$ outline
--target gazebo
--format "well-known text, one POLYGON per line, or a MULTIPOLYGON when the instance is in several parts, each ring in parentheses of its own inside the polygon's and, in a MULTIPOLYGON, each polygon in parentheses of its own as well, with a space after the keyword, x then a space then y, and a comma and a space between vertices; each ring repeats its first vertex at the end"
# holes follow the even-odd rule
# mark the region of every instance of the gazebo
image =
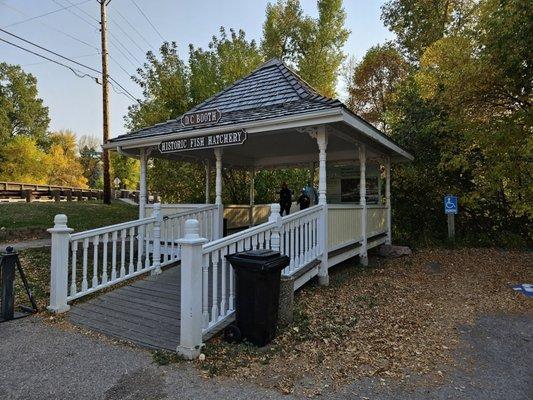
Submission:
MULTIPOLYGON (((368 249, 391 241, 391 216, 390 171, 392 162, 405 162, 414 159, 409 153, 376 128, 353 113, 340 101, 322 96, 279 60, 273 58, 239 81, 175 119, 144 128, 110 140, 104 147, 141 160, 139 219, 126 225, 73 234, 65 233, 66 224, 56 224, 55 233, 69 236, 57 269, 61 270, 73 258, 71 273, 57 272, 63 277, 58 284, 59 297, 54 298, 54 261, 52 267, 51 309, 57 311, 68 309, 67 302, 124 279, 149 271, 156 273, 164 266, 181 260, 181 326, 179 352, 189 358, 198 353, 198 344, 230 322, 234 311, 234 278, 232 268, 225 262, 224 255, 249 248, 273 248, 289 255, 291 263, 282 273, 293 278, 295 290, 316 275, 320 283, 327 286, 329 268, 351 257, 359 256, 362 264, 366 266, 368 249), (311 166, 311 171, 318 164, 318 204, 284 217, 279 216, 279 205, 273 204, 267 221, 226 237, 222 236, 223 203, 222 168, 245 168, 251 170, 295 166, 311 166), (210 203, 209 194, 209 170, 213 165, 216 171, 214 204, 190 205, 146 205, 146 171, 149 156, 199 163, 206 166, 206 203, 210 203), (95 251, 94 258, 107 258, 93 265, 93 284, 90 289, 86 279, 79 285, 76 276, 76 254, 78 242, 83 243, 84 257, 91 242, 96 248, 109 242, 113 244, 113 254, 100 256, 95 251), (99 271, 109 264, 112 271, 109 280, 107 268, 102 275, 99 271), (384 197, 381 189, 384 174, 384 197), (66 291, 70 280, 70 296, 66 291)), ((87 275, 87 261, 85 256, 83 274, 87 275)))

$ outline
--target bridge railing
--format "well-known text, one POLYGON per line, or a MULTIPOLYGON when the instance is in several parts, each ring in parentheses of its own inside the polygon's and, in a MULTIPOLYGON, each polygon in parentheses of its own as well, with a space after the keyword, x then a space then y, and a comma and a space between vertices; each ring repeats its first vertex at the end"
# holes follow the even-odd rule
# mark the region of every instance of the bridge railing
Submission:
POLYGON ((187 219, 194 218, 199 221, 202 236, 209 238, 218 237, 218 205, 208 205, 178 213, 162 216, 160 203, 156 203, 150 217, 76 233, 67 226, 67 218, 64 214, 55 216, 55 227, 48 230, 52 235, 52 245, 50 307, 51 311, 60 312, 68 310, 68 302, 148 272, 156 274, 161 272, 161 267, 177 261, 181 258, 181 250, 177 239, 183 236, 183 226, 187 219))

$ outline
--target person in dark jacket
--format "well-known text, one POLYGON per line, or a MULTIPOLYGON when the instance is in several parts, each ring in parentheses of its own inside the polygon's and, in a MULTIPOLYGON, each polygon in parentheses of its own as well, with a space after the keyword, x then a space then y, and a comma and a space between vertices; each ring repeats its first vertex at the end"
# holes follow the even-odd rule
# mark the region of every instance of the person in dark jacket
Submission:
POLYGON ((304 189, 302 189, 301 193, 297 201, 300 207, 300 210, 303 210, 309 208, 311 201, 310 197, 307 194, 306 190, 304 189))
POLYGON ((280 211, 281 216, 283 216, 285 211, 285 215, 289 215, 292 202, 292 193, 290 189, 288 187, 286 182, 283 182, 281 189, 279 193, 280 198, 279 201, 281 210, 280 211))

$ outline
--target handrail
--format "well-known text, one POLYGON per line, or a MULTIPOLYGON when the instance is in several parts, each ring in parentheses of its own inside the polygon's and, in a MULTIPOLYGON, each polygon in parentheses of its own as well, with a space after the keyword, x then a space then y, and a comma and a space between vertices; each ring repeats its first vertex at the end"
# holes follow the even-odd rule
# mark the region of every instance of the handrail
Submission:
POLYGON ((164 221, 165 220, 169 219, 183 216, 200 212, 212 210, 217 208, 217 206, 215 205, 206 205, 197 208, 180 211, 176 213, 163 216, 164 221))
POLYGON ((340 204, 328 204, 328 209, 361 209, 364 207, 358 203, 342 203, 340 204))
POLYGON ((239 240, 247 238, 254 235, 268 230, 276 226, 276 222, 271 221, 252 227, 240 232, 238 232, 205 244, 203 246, 203 253, 205 254, 222 248, 239 240))
POLYGON ((299 218, 302 217, 312 214, 317 211, 321 209, 322 209, 323 205, 319 204, 308 208, 303 210, 298 211, 283 217, 282 218, 282 223, 285 223, 290 222, 299 218))
POLYGON ((70 236, 71 241, 92 237, 103 234, 111 232, 134 227, 155 222, 155 217, 148 217, 146 218, 140 219, 116 224, 104 227, 97 228, 81 232, 75 233, 70 236))

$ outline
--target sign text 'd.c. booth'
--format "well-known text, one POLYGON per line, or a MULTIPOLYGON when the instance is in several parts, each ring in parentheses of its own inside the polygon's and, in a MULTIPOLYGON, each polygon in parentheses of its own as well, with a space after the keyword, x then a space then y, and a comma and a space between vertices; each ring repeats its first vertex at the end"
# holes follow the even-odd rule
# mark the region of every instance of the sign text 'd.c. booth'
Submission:
POLYGON ((207 110, 199 111, 185 114, 181 119, 182 125, 186 127, 193 127, 201 125, 218 123, 221 117, 221 112, 217 109, 211 109, 207 110))
POLYGON ((158 146, 160 153, 171 153, 199 149, 239 145, 243 144, 247 138, 247 131, 243 129, 238 131, 207 135, 196 137, 170 140, 161 142, 158 146))

